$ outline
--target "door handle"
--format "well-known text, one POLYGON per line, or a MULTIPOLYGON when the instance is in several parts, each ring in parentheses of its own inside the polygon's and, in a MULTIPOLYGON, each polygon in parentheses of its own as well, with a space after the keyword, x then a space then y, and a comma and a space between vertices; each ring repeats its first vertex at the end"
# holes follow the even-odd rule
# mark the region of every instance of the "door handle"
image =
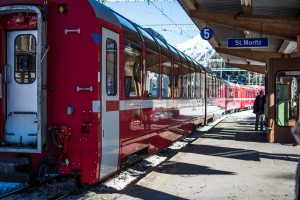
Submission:
POLYGON ((4 80, 6 83, 10 83, 11 81, 11 66, 8 64, 7 63, 4 67, 4 80))
POLYGON ((0 97, 2 100, 3 95, 2 97, 2 73, 0 73, 0 97))

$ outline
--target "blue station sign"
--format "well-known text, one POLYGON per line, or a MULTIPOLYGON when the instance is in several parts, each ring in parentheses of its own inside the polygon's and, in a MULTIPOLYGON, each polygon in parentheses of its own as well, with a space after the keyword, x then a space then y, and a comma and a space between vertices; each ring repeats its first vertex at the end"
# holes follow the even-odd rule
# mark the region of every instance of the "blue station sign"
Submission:
POLYGON ((210 40, 213 36, 213 30, 211 28, 207 27, 205 28, 204 28, 200 31, 200 35, 203 40, 210 40))
POLYGON ((228 38, 227 41, 227 48, 262 48, 268 47, 269 43, 269 42, 268 38, 228 38))

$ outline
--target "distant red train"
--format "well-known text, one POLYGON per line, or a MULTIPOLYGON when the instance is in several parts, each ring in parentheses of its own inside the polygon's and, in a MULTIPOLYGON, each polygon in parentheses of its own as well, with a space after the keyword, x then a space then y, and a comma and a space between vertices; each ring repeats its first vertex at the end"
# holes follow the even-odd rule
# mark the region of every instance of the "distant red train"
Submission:
POLYGON ((32 175, 41 180, 49 174, 74 174, 77 181, 85 183, 94 183, 118 171, 124 159, 135 153, 152 154, 191 133, 196 125, 204 125, 225 113, 252 107, 258 88, 236 85, 223 80, 184 54, 168 44, 158 35, 152 31, 144 29, 94 0, 1 0, 0 5, 0 63, 0 113, 0 167, 0 180, 4 181, 17 179, 27 182, 32 175))

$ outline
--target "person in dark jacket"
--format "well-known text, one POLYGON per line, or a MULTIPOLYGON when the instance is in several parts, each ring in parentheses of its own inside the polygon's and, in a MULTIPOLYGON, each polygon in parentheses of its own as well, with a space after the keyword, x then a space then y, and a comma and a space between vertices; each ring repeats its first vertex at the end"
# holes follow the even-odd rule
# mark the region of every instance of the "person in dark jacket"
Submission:
MULTIPOLYGON (((262 117, 262 119, 264 124, 264 110, 265 98, 264 91, 260 91, 258 96, 256 98, 254 102, 254 106, 253 106, 254 108, 253 113, 257 114, 256 115, 255 130, 256 132, 258 129, 258 125, 260 117, 262 117)), ((260 130, 262 130, 263 126, 262 127, 261 125, 260 130)))

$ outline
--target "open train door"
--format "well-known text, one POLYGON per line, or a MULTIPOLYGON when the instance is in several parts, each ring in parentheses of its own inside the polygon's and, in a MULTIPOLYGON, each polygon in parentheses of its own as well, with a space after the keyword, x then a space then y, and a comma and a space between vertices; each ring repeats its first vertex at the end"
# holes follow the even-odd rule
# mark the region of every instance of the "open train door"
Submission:
POLYGON ((37 31, 33 30, 29 31, 10 31, 6 33, 7 49, 6 64, 4 69, 5 73, 5 106, 6 110, 5 121, 5 133, 4 142, 13 146, 26 147, 36 147, 37 143, 37 131, 38 127, 37 116, 37 90, 36 67, 37 63, 36 56, 36 45, 37 31))
POLYGON ((119 112, 119 34, 110 30, 106 28, 102 27, 102 47, 101 82, 102 97, 101 104, 101 123, 102 127, 101 134, 101 156, 100 179, 118 170, 119 152, 119 112))
POLYGON ((291 127, 300 119, 300 111, 299 107, 300 103, 300 58, 274 58, 269 60, 267 74, 267 84, 268 82, 267 91, 268 103, 267 108, 268 124, 267 131, 268 141, 270 142, 289 143, 294 141, 293 137, 290 131, 291 127))
POLYGON ((44 46, 46 39, 46 23, 43 19, 41 11, 36 6, 9 6, 5 7, 0 7, 0 15, 3 20, 2 23, 6 23, 5 20, 10 18, 5 17, 7 14, 13 18, 11 27, 0 27, 3 36, 2 45, 3 50, 4 66, 0 78, 1 84, 1 93, 3 113, 2 115, 3 119, 3 134, 1 138, 0 150, 2 152, 38 153, 42 152, 42 146, 46 143, 47 131, 46 124, 47 120, 46 111, 46 91, 42 91, 42 85, 46 83, 46 55, 44 46), (15 29, 12 23, 18 23, 22 24, 23 29, 15 29), (44 60, 42 60, 42 53, 44 53, 44 60), (27 22, 24 18, 28 18, 27 22))

